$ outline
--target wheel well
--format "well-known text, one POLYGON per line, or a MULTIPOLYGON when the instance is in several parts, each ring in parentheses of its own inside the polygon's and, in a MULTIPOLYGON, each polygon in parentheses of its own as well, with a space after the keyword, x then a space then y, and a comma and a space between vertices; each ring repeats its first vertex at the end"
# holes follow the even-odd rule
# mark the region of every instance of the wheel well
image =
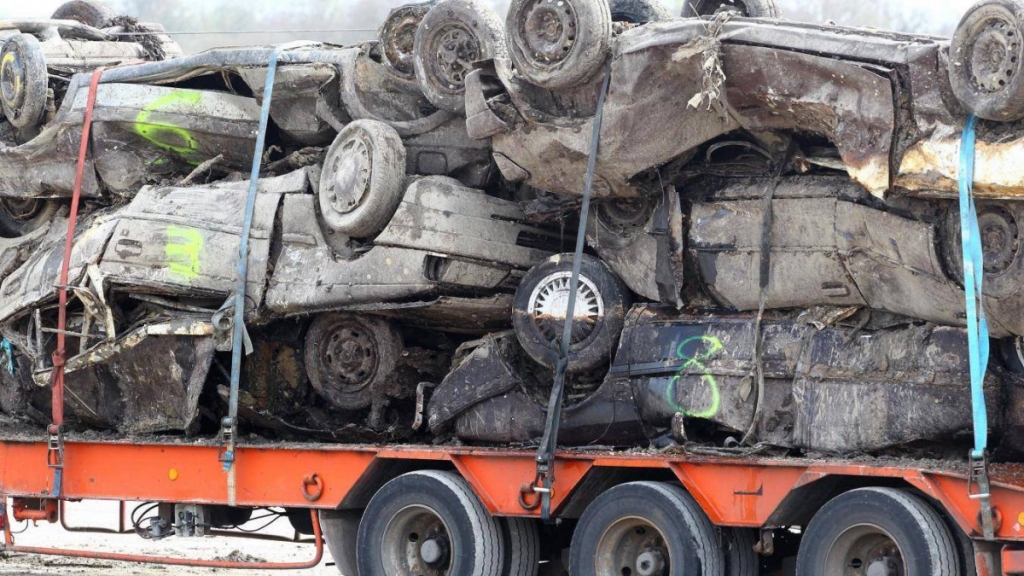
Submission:
POLYGON ((418 470, 456 470, 450 462, 436 461, 389 459, 376 459, 367 469, 338 506, 338 510, 351 510, 364 509, 375 494, 388 482, 406 473, 418 470))
POLYGON ((805 526, 824 504, 843 493, 860 488, 872 487, 911 488, 910 484, 899 478, 879 478, 835 475, 826 477, 791 491, 784 499, 768 519, 765 526, 772 527, 805 526))
POLYGON ((679 481, 668 469, 659 469, 598 467, 589 471, 586 475, 578 484, 563 504, 558 513, 558 517, 564 519, 578 519, 590 503, 605 491, 621 484, 638 481, 657 481, 670 482, 679 481))

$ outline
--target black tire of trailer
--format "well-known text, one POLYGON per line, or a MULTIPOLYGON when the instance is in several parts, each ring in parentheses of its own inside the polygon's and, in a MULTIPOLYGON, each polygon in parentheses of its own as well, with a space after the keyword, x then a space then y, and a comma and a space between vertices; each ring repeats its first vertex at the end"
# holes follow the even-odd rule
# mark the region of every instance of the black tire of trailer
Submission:
POLYGON ((413 59, 416 77, 425 96, 437 108, 461 114, 465 114, 465 78, 472 70, 473 62, 506 57, 507 52, 503 27, 500 19, 489 6, 475 0, 440 0, 424 17, 415 34, 413 59))
POLYGON ((726 576, 760 576, 760 559, 754 548, 758 541, 758 531, 750 529, 732 529, 726 528, 721 530, 725 556, 725 570, 726 576))
POLYGON ((431 541, 430 556, 450 560, 450 569, 445 572, 448 576, 502 576, 505 558, 505 550, 499 521, 491 516, 464 479, 452 472, 425 470, 407 473, 385 484, 371 499, 360 523, 357 538, 357 561, 359 576, 413 576, 418 573, 402 563, 408 562, 407 543, 418 542, 420 561, 427 562, 427 543, 431 541), (419 527, 427 528, 425 535, 417 531, 419 527))
POLYGON ((744 17, 755 17, 778 18, 780 13, 774 0, 685 0, 682 12, 683 17, 713 16, 721 7, 733 7, 739 10, 744 17))
POLYGON ((974 5, 962 18, 954 33, 950 47, 949 77, 954 94, 969 111, 980 118, 997 121, 1010 122, 1024 118, 1024 6, 1016 0, 985 0, 974 5))
POLYGON ((640 571, 636 564, 645 563, 645 570, 657 572, 651 563, 661 563, 669 576, 726 576, 725 562, 716 529, 692 496, 678 485, 658 482, 631 482, 614 487, 597 497, 584 511, 574 533, 570 550, 570 574, 591 574, 597 576, 609 576, 640 571), (628 565, 618 566, 615 560, 628 565))
POLYGON ((671 19, 673 14, 657 0, 612 0, 610 8, 613 22, 625 22, 633 24, 643 24, 671 19))
POLYGON ((325 510, 320 512, 320 519, 323 532, 323 538, 339 572, 344 576, 358 576, 357 559, 357 537, 359 525, 363 512, 362 510, 325 510))
POLYGON ((9 37, 0 49, 0 106, 9 123, 16 128, 23 129, 36 127, 44 118, 48 96, 49 78, 44 51, 40 42, 33 36, 26 34, 16 34, 9 37))
MULTIPOLYGON (((567 370, 570 374, 584 372, 608 364, 618 344, 632 298, 627 287, 601 260, 588 255, 582 255, 579 293, 592 296, 603 310, 597 317, 590 332, 570 347, 567 370)), ((562 339, 562 323, 545 321, 547 313, 564 313, 564 310, 536 310, 545 289, 553 290, 557 283, 566 283, 573 267, 573 254, 562 254, 552 257, 530 269, 521 281, 513 300, 513 324, 518 341, 527 355, 543 366, 554 368, 558 363, 560 352, 557 342, 562 339)), ((577 305, 576 316, 581 312, 577 305)))
POLYGON ((507 16, 505 32, 510 58, 518 72, 527 82, 543 88, 554 89, 570 88, 582 84, 596 75, 610 54, 612 34, 611 8, 608 0, 562 0, 559 4, 560 10, 553 10, 552 5, 534 0, 512 0, 507 16), (561 35, 556 43, 549 38, 551 27, 547 22, 552 18, 559 18, 557 29, 561 35))
POLYGON ((529 518, 499 518, 499 522, 505 553, 505 559, 502 570, 502 576, 537 576, 540 568, 540 539, 537 521, 529 518))
POLYGON ((936 576, 961 576, 957 543, 939 513, 920 497, 895 488, 869 487, 846 492, 826 503, 814 516, 804 532, 798 555, 796 576, 817 576, 835 572, 835 568, 857 562, 861 565, 867 562, 903 563, 902 573, 936 576))
POLYGON ((96 28, 104 28, 118 15, 109 6, 101 2, 90 0, 73 0, 64 3, 57 8, 52 15, 52 19, 59 20, 72 20, 96 28))

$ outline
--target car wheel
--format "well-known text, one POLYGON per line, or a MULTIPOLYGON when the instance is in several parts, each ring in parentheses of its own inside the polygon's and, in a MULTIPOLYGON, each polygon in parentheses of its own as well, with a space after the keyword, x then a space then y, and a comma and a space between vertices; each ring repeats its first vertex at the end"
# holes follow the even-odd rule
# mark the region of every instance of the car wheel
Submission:
POLYGON ((320 513, 324 541, 339 572, 344 576, 356 576, 358 572, 356 559, 357 555, 357 538, 359 522, 363 514, 363 510, 325 510, 320 513))
POLYGON ((0 52, 0 102, 5 116, 12 126, 23 129, 37 126, 43 119, 46 107, 48 87, 48 75, 43 48, 35 37, 25 34, 15 34, 8 39, 0 52))
POLYGON ((778 18, 780 14, 774 0, 685 0, 682 12, 682 17, 694 17, 714 15, 719 10, 723 8, 731 8, 739 10, 741 16, 750 17, 778 18))
POLYGON ((320 315, 312 323, 307 332, 304 349, 304 357, 307 374, 315 390, 333 405, 341 409, 354 410, 364 409, 371 405, 375 388, 391 379, 399 357, 403 349, 402 338, 396 328, 388 322, 373 317, 339 313, 320 315))
POLYGON ((326 225, 333 231, 357 238, 371 238, 380 232, 392 218, 403 196, 406 171, 406 152, 403 142, 395 129, 382 122, 370 120, 360 120, 348 124, 336 137, 325 158, 319 186, 319 207, 326 225))
POLYGON ((950 48, 949 74, 953 92, 970 112, 984 119, 1008 122, 1024 118, 1024 21, 1024 6, 1015 0, 986 0, 975 5, 964 15, 953 36, 950 48))
POLYGON ((595 576, 618 576, 624 574, 662 574, 674 576, 725 576, 724 560, 714 526, 693 498, 682 487, 658 482, 634 482, 617 486, 603 493, 588 506, 580 519, 572 539, 570 551, 570 574, 587 574, 595 576))
POLYGON ((510 518, 499 518, 499 522, 505 549, 505 559, 502 571, 502 576, 537 576, 540 569, 540 539, 537 520, 526 518, 510 518))
POLYGON ((504 57, 506 53, 504 34, 498 16, 487 6, 475 0, 441 0, 427 13, 415 34, 414 68, 421 89, 428 100, 438 108, 461 114, 465 113, 465 80, 475 62, 504 57))
POLYGON ((863 488, 847 492, 830 501, 817 512, 806 529, 800 545, 796 570, 797 576, 818 576, 826 574, 926 574, 934 576, 959 576, 958 553, 952 536, 939 514, 917 496, 893 488, 863 488))
POLYGON ((658 0, 611 0, 611 16, 613 22, 625 22, 633 24, 642 24, 670 19, 672 15, 658 0))
POLYGON ((116 17, 116 13, 106 4, 90 0, 73 0, 64 3, 58 7, 52 15, 52 19, 59 20, 72 20, 96 28, 105 28, 112 19, 116 17))
POLYGON ((17 238, 28 234, 48 224, 60 208, 57 201, 26 198, 0 198, 0 237, 7 238, 17 238))
POLYGON ((415 77, 414 57, 415 53, 415 36, 423 19, 431 7, 430 3, 404 5, 393 10, 378 31, 378 38, 382 51, 383 61, 401 77, 411 79, 415 77))
MULTIPOLYGON (((574 373, 592 370, 608 363, 618 343, 624 325, 625 313, 632 302, 628 290, 603 262, 589 255, 583 255, 567 371, 574 373)), ((524 351, 535 361, 553 369, 559 360, 559 343, 562 337, 573 265, 573 254, 564 254, 555 256, 529 270, 522 280, 513 300, 513 323, 517 337, 524 351)))
POLYGON ((557 3, 546 0, 513 0, 509 9, 506 26, 510 57, 519 74, 527 81, 543 88, 556 89, 576 86, 592 78, 600 69, 609 55, 612 32, 612 12, 608 0, 563 0, 557 3))
POLYGON ((363 515, 357 538, 358 573, 363 576, 414 576, 432 574, 451 576, 501 576, 505 553, 499 522, 489 514, 465 480, 452 472, 440 471, 417 471, 402 475, 384 485, 372 498, 363 515))

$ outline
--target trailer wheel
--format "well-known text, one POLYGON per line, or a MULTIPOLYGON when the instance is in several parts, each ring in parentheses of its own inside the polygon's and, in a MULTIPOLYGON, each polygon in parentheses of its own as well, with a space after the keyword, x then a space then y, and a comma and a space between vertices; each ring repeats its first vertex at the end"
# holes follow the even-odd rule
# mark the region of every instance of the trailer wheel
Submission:
POLYGON ((749 17, 757 17, 778 18, 780 14, 774 0, 685 0, 682 12, 682 17, 694 17, 714 15, 719 10, 723 8, 731 8, 739 10, 742 16, 749 17))
POLYGON ((505 557, 500 522, 491 516, 474 494, 466 481, 450 471, 416 471, 401 476, 389 482, 374 495, 364 513, 357 536, 358 573, 363 576, 501 576, 505 557))
MULTIPOLYGON (((601 261, 585 254, 582 259, 579 289, 576 296, 575 320, 567 370, 572 373, 591 370, 608 363, 619 340, 631 299, 628 290, 618 277, 601 261)), ((517 337, 523 349, 534 361, 553 369, 559 360, 559 344, 563 331, 573 265, 573 254, 564 254, 555 256, 529 270, 520 283, 513 300, 513 323, 517 337)))
POLYGON ((72 20, 96 28, 104 28, 117 15, 110 7, 103 3, 90 0, 73 0, 64 3, 58 7, 52 15, 52 19, 59 20, 72 20))
POLYGON ((604 63, 610 52, 612 29, 611 9, 608 0, 562 0, 558 2, 547 0, 512 0, 506 23, 506 34, 510 57, 519 74, 529 82, 540 87, 552 89, 567 88, 578 85, 593 77, 604 63))
POLYGON ((760 576, 760 559, 754 548, 758 540, 758 531, 748 529, 723 529, 722 532, 725 549, 725 569, 726 576, 760 576))
POLYGON ((320 512, 320 516, 324 540, 339 572, 345 576, 358 576, 357 559, 357 534, 363 510, 325 510, 320 512))
POLYGON ((42 121, 46 108, 49 80, 45 57, 41 44, 35 37, 25 34, 16 34, 7 39, 0 51, 0 106, 11 125, 22 129, 36 126, 42 121))
POLYGON ((620 576, 624 574, 675 576, 725 576, 725 564, 715 528, 694 499, 682 488, 674 485, 654 482, 635 482, 621 485, 604 492, 587 507, 574 533, 570 551, 570 573, 600 576, 620 576))
POLYGON ((425 16, 415 35, 414 65, 417 79, 424 94, 430 102, 439 108, 461 114, 465 113, 465 80, 475 62, 504 57, 506 53, 504 33, 499 18, 490 7, 474 0, 440 0, 425 16))
POLYGON ((540 548, 539 531, 535 520, 523 518, 503 518, 499 520, 506 555, 502 571, 502 576, 537 576, 540 568, 540 548))
POLYGON ((406 149, 396 129, 382 122, 370 120, 358 120, 349 124, 338 134, 325 157, 319 188, 319 205, 321 214, 329 229, 356 238, 370 238, 376 235, 390 222, 403 197, 406 169, 406 149))
POLYGON ((863 488, 844 493, 830 501, 817 512, 805 531, 800 547, 797 562, 797 576, 818 576, 826 574, 872 575, 877 574, 891 574, 945 576, 961 576, 955 540, 937 511, 917 496, 893 488, 863 488))
POLYGON ((379 384, 386 383, 392 376, 403 348, 401 335, 393 325, 384 320, 368 316, 338 313, 320 315, 310 325, 305 339, 304 358, 307 374, 315 390, 337 408, 349 410, 359 410, 369 407, 372 403, 374 391, 379 384))
POLYGON ((1024 117, 1024 35, 1024 7, 1017 0, 987 0, 975 4, 962 18, 951 41, 949 75, 954 94, 972 113, 984 119, 1007 122, 1015 121, 1024 117))

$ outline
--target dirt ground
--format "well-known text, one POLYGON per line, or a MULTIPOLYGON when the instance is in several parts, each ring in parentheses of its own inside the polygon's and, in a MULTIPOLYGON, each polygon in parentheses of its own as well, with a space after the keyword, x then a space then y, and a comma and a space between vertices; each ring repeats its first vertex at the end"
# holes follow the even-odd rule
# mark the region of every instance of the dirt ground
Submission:
MULTIPOLYGON (((16 525, 15 531, 25 528, 23 533, 14 535, 16 544, 111 552, 156 555, 186 558, 263 560, 278 562, 297 562, 312 559, 316 550, 311 542, 301 543, 218 537, 196 538, 173 537, 158 541, 145 540, 134 534, 96 534, 64 531, 60 526, 41 523, 36 526, 16 525)), ((57 557, 10 554, 0 559, 0 576, 58 575, 63 576, 201 576, 220 575, 227 576, 257 573, 287 576, 335 576, 339 574, 326 549, 324 559, 317 568, 301 571, 269 571, 210 569, 136 564, 57 557)), ((118 507, 115 502, 70 503, 66 509, 67 523, 72 526, 90 525, 111 528, 117 528, 118 507)), ((280 518, 265 533, 290 538, 296 536, 286 518, 280 518)), ((267 521, 261 519, 246 527, 257 527, 267 521)), ((135 506, 129 504, 128 515, 135 506)))

